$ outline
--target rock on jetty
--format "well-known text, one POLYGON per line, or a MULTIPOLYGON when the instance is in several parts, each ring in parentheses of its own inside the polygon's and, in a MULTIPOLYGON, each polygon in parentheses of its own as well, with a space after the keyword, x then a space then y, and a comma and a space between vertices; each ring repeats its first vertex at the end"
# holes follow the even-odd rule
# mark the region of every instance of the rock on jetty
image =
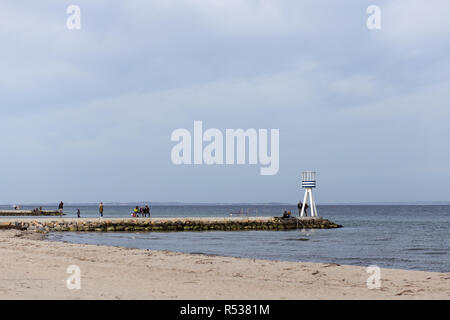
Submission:
POLYGON ((82 232, 117 232, 121 231, 132 232, 165 231, 196 231, 219 230, 226 231, 249 230, 280 230, 321 228, 326 229, 343 227, 326 219, 318 217, 311 217, 291 218, 285 219, 274 217, 251 217, 245 218, 239 217, 233 218, 138 218, 128 219, 85 218, 57 219, 30 219, 0 220, 0 229, 12 229, 43 232, 67 231, 82 232))
POLYGON ((65 214, 61 214, 59 211, 53 210, 43 210, 38 213, 36 213, 31 210, 0 210, 0 216, 57 216, 63 215, 65 214))

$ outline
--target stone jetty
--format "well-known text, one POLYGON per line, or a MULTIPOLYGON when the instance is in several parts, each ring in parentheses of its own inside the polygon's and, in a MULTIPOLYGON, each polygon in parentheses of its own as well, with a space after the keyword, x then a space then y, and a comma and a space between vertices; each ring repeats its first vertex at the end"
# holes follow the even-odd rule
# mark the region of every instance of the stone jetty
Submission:
POLYGON ((0 210, 0 216, 56 216, 65 215, 58 212, 60 211, 54 210, 41 210, 40 212, 36 213, 31 210, 0 210))
POLYGON ((197 218, 192 217, 188 218, 124 218, 120 219, 116 218, 112 219, 102 218, 64 218, 56 219, 48 218, 34 219, 30 218, 14 219, 0 219, 0 229, 12 229, 32 231, 47 233, 48 232, 68 231, 77 232, 140 232, 173 231, 206 231, 219 230, 226 231, 249 230, 280 230, 303 229, 321 229, 339 228, 341 226, 321 217, 311 217, 291 218, 285 219, 274 217, 257 217, 197 218))

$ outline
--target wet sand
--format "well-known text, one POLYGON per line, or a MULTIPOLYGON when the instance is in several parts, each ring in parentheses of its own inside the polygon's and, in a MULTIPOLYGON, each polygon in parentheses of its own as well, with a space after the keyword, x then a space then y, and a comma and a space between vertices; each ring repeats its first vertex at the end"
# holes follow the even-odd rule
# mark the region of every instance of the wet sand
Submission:
POLYGON ((450 299, 450 273, 442 273, 389 269, 381 269, 381 289, 368 289, 366 282, 369 275, 364 267, 331 264, 273 261, 202 255, 90 245, 74 244, 46 241, 42 235, 14 230, 0 230, 0 299, 450 299), (81 290, 71 290, 67 289, 66 280, 70 275, 66 272, 69 265, 78 265, 81 271, 81 290))

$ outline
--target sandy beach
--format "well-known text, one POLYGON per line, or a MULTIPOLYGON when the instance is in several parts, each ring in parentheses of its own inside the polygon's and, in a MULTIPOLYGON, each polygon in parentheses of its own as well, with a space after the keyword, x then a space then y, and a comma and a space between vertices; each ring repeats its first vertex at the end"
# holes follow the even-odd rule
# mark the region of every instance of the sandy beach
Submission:
POLYGON ((381 289, 368 289, 366 283, 369 275, 364 267, 330 264, 272 261, 201 255, 90 245, 84 245, 45 241, 40 234, 3 229, 0 233, 0 299, 450 299, 450 274, 429 272, 388 269, 381 269, 381 289), (69 290, 66 285, 66 280, 70 275, 66 273, 68 265, 78 265, 81 271, 81 290, 69 290))

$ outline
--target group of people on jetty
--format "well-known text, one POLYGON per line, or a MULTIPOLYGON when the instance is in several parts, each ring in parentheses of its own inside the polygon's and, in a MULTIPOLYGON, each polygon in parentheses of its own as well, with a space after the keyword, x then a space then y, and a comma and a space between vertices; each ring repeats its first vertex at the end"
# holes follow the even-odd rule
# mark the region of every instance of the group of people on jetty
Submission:
POLYGON ((147 205, 144 206, 146 207, 142 207, 136 206, 131 214, 132 217, 140 217, 138 216, 146 217, 150 217, 150 207, 147 205))
MULTIPOLYGON (((304 205, 301 201, 299 201, 297 206, 298 210, 299 217, 301 214, 302 209, 304 206, 304 211, 306 217, 307 215, 307 210, 309 206, 306 202, 304 205)), ((292 217, 291 216, 291 211, 284 210, 282 218, 284 219, 292 217)))
MULTIPOLYGON (((143 207, 136 206, 131 213, 132 218, 133 217, 150 217, 150 208, 148 204, 143 207)), ((103 202, 100 202, 98 209, 98 210, 100 217, 103 217, 104 207, 104 206, 103 202)), ((58 206, 58 210, 61 214, 63 213, 64 205, 63 201, 60 201, 59 205, 58 206)), ((77 217, 80 218, 81 216, 81 212, 80 208, 77 208, 77 217)), ((38 210, 42 210, 42 206, 41 208, 38 210)))
MULTIPOLYGON (((146 204, 144 207, 136 206, 131 213, 131 217, 150 217, 150 207, 146 204)), ((299 215, 300 217, 303 207, 304 209, 305 216, 307 216, 307 210, 309 206, 307 203, 303 204, 300 200, 297 205, 299 215)), ((103 217, 104 207, 103 202, 100 202, 98 210, 100 217, 103 217)), ((291 211, 284 210, 282 218, 291 218, 291 211)), ((58 205, 58 211, 63 214, 64 204, 62 200, 58 205)), ((42 213, 42 207, 38 208, 35 208, 32 212, 37 214, 42 213)), ((80 218, 81 216, 81 211, 79 207, 77 210, 77 217, 80 218)), ((15 211, 21 207, 14 205, 15 211)))

